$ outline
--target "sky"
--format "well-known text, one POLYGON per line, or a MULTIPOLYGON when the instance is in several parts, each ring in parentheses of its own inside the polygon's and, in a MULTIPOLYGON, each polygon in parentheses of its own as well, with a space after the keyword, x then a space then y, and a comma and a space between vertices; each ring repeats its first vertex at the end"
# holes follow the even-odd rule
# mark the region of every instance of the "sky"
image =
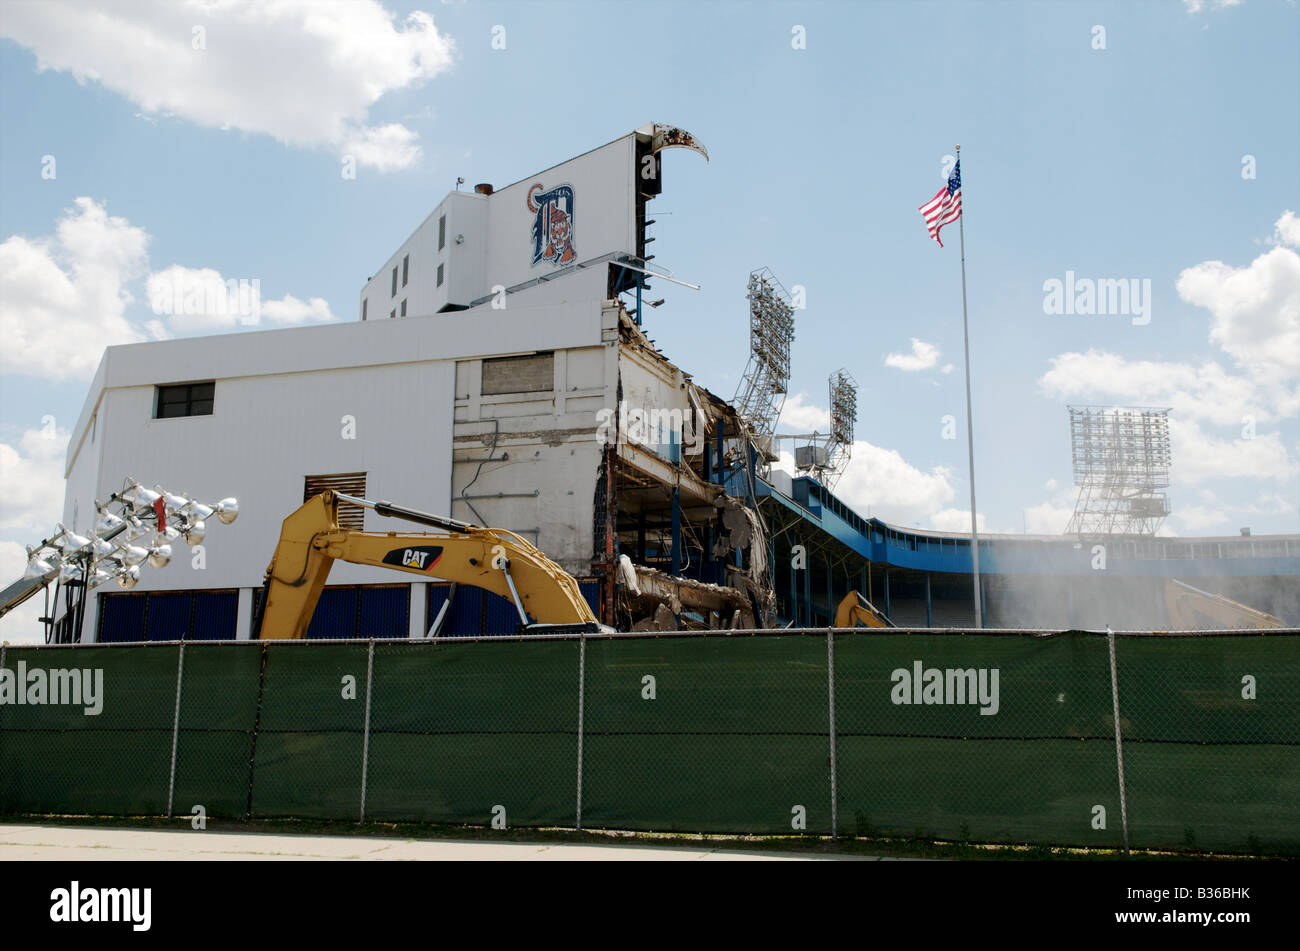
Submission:
POLYGON ((1062 533, 1074 507, 1067 405, 1169 407, 1173 460, 1167 535, 1300 533, 1300 9, 1288 0, 1128 2, 615 3, 176 0, 103 3, 0 2, 0 517, 0 576, 19 577, 28 545, 51 533, 62 508, 65 446, 106 345, 246 329, 236 319, 157 316, 150 296, 180 274, 260 281, 263 328, 358 319, 361 287, 457 182, 508 184, 655 121, 687 128, 709 148, 710 161, 683 150, 665 154, 663 195, 652 203, 656 261, 700 290, 659 282, 645 326, 663 352, 717 395, 734 396, 748 357, 746 276, 762 266, 802 292, 782 431, 826 430, 827 375, 843 367, 860 383, 856 443, 836 491, 861 513, 909 527, 968 530, 969 496, 962 345, 961 245, 956 224, 931 241, 918 209, 940 189, 960 143, 978 510, 984 532, 1062 533), (1055 307, 1052 282, 1133 281, 1129 305, 1055 307))

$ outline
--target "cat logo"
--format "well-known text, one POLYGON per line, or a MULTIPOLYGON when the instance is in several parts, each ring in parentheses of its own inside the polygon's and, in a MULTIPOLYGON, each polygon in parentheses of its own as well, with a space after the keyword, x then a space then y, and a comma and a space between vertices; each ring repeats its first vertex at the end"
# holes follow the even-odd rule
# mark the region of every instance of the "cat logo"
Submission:
POLYGON ((383 559, 381 563, 405 569, 419 571, 429 571, 436 565, 444 549, 440 546, 419 546, 421 547, 392 549, 383 559))

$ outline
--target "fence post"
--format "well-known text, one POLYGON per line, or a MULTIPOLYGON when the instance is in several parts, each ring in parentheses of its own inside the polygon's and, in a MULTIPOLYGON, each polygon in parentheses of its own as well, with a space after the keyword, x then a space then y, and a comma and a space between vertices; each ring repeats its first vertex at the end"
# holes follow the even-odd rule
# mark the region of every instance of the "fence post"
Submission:
POLYGON ((368 749, 370 729, 374 649, 374 638, 369 639, 366 685, 366 697, 364 717, 361 780, 360 813, 359 822, 364 823, 365 819, 368 769, 368 749))
POLYGON ((173 818, 174 787, 179 731, 179 716, 181 704, 182 690, 183 664, 185 643, 183 640, 179 645, 172 744, 167 807, 167 819, 173 818))
POLYGON ((833 839, 838 838, 837 811, 837 769, 836 746, 835 705, 833 634, 833 628, 827 628, 828 692, 830 772, 831 786, 831 826, 833 839))
POLYGON ((260 717, 264 696, 265 672, 269 659, 267 642, 263 641, 260 646, 259 677, 257 700, 251 738, 246 818, 251 818, 253 801, 257 741, 260 729, 260 717))
POLYGON ((576 830, 581 831, 582 826, 583 753, 584 727, 585 667, 585 651, 586 639, 585 634, 580 634, 578 710, 577 747, 576 813, 575 824, 576 830))
POLYGON ((1129 854, 1129 836, 1127 820, 1126 789, 1122 749, 1122 736, 1120 719, 1115 638, 1113 630, 1108 625, 1107 632, 1112 690, 1115 739, 1124 847, 1125 855, 1129 854))

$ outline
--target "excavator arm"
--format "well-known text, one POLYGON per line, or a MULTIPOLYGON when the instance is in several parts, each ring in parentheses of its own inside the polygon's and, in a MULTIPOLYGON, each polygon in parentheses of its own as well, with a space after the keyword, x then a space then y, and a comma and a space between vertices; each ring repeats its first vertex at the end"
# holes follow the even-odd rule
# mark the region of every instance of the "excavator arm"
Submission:
POLYGON ((835 617, 834 628, 852 628, 863 627, 882 628, 895 626, 892 622, 863 596, 855 590, 849 592, 838 606, 835 617))
POLYGON ((1198 589, 1175 579, 1166 579, 1165 600, 1171 630, 1195 630, 1220 628, 1235 629, 1277 629, 1285 626, 1283 621, 1274 616, 1225 597, 1198 589))
POLYGON ((497 594, 515 603, 522 629, 542 630, 555 625, 594 631, 601 630, 575 579, 526 540, 510 531, 476 526, 381 502, 375 503, 328 491, 315 496, 284 520, 280 539, 266 574, 253 637, 263 639, 303 639, 334 561, 384 567, 429 579, 441 579, 477 587, 497 594), (340 499, 373 508, 380 513, 440 528, 438 533, 369 533, 343 529, 338 526, 337 509, 340 499))

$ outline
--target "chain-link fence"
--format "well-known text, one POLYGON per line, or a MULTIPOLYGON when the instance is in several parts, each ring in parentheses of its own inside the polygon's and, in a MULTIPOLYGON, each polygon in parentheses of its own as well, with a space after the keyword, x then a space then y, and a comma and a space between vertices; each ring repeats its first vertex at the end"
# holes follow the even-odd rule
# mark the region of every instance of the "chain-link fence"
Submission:
POLYGON ((185 643, 99 646, 4 647, 0 652, 0 809, 11 814, 173 815, 363 819, 484 825, 767 834, 914 836, 976 842, 1300 853, 1300 631, 1167 635, 1027 632, 839 631, 818 630, 426 640, 185 643))

